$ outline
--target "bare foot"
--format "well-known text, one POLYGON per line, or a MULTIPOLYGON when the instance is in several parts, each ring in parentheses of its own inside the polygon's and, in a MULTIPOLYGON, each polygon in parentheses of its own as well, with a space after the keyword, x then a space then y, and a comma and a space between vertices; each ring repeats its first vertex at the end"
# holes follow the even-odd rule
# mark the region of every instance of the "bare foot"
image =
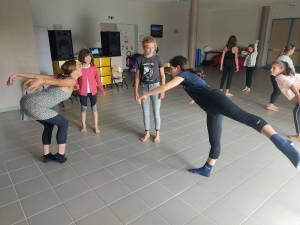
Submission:
POLYGON ((98 127, 95 127, 95 133, 98 134, 101 132, 98 127))
POLYGON ((226 96, 230 97, 234 95, 230 93, 226 93, 226 96))
POLYGON ((247 87, 242 90, 243 92, 247 90, 249 88, 247 87))
POLYGON ((80 131, 82 132, 86 132, 86 126, 82 126, 82 129, 80 131))
POLYGON ((150 134, 148 133, 146 133, 145 136, 140 139, 143 143, 144 142, 150 137, 150 134))
POLYGON ((268 105, 267 108, 269 110, 277 112, 279 111, 278 108, 279 107, 271 106, 268 105))
POLYGON ((251 91, 249 87, 248 89, 245 90, 245 92, 250 92, 251 91))
POLYGON ((286 137, 290 138, 288 139, 294 140, 300 142, 300 138, 299 135, 291 135, 286 137))
POLYGON ((159 143, 160 141, 160 136, 158 134, 154 139, 154 140, 155 143, 159 143))

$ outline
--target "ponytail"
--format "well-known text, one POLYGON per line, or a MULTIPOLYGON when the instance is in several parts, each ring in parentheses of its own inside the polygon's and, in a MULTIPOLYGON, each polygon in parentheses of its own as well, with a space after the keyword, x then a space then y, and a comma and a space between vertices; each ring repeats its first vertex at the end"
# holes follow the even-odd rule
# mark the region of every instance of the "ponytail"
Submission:
POLYGON ((203 71, 204 70, 200 70, 195 68, 192 68, 188 69, 189 71, 196 74, 201 78, 204 80, 206 79, 206 77, 203 71))
POLYGON ((65 79, 65 78, 70 76, 72 72, 76 70, 76 61, 74 60, 68 60, 70 61, 66 61, 61 67, 54 75, 54 78, 57 79, 65 79))
POLYGON ((280 51, 280 52, 278 56, 277 55, 276 60, 278 60, 282 55, 286 55, 289 51, 295 48, 295 45, 291 44, 290 44, 286 46, 280 51))
POLYGON ((280 60, 279 59, 283 54, 284 56, 285 48, 283 48, 280 52, 278 56, 277 55, 276 60, 280 60))

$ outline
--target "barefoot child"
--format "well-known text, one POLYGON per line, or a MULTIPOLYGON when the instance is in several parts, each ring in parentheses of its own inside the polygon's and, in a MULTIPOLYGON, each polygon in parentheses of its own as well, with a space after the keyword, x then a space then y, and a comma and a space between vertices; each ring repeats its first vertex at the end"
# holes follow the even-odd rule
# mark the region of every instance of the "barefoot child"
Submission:
POLYGON ((286 97, 289 100, 293 99, 296 95, 297 101, 295 107, 293 111, 294 120, 296 131, 297 134, 288 136, 289 138, 293 140, 300 141, 300 126, 299 122, 300 116, 300 96, 299 92, 300 88, 300 74, 295 73, 293 69, 291 68, 287 62, 280 60, 276 60, 272 65, 270 70, 271 74, 275 75, 278 86, 281 91, 286 97))
MULTIPOLYGON (((293 62, 290 57, 294 52, 295 50, 295 45, 291 44, 289 44, 283 48, 277 57, 276 60, 281 60, 287 62, 290 68, 295 72, 295 68, 294 67, 293 62)), ((268 110, 275 111, 277 112, 278 110, 278 106, 277 108, 274 104, 281 92, 275 79, 276 77, 276 75, 271 74, 271 76, 270 76, 273 88, 273 91, 270 98, 270 102, 267 107, 268 110)))
MULTIPOLYGON (((159 86, 160 86, 160 80, 162 85, 165 84, 165 76, 163 64, 161 57, 155 54, 157 46, 156 41, 152 36, 146 36, 142 42, 142 46, 145 54, 139 56, 136 60, 135 66, 136 70, 134 90, 134 97, 137 102, 139 98, 138 89, 139 82, 142 86, 142 92, 143 94, 159 86)), ((142 103, 143 115, 145 134, 141 139, 142 142, 146 141, 150 136, 150 104, 152 103, 154 118, 156 133, 154 140, 155 143, 160 142, 160 135, 159 131, 161 126, 160 109, 161 101, 164 97, 164 92, 162 92, 152 96, 142 103)))
POLYGON ((96 135, 101 132, 98 127, 98 123, 97 100, 97 87, 101 94, 105 96, 105 92, 100 79, 97 67, 94 64, 94 59, 89 50, 83 49, 79 51, 78 59, 82 64, 82 76, 77 81, 79 91, 81 107, 81 115, 82 125, 81 132, 86 132, 86 120, 87 100, 89 97, 91 105, 91 109, 93 113, 94 127, 96 135))
POLYGON ((244 66, 246 66, 246 86, 242 91, 246 92, 250 92, 250 90, 252 82, 252 76, 255 68, 256 60, 258 52, 257 51, 257 47, 259 40, 256 40, 255 44, 250 44, 248 47, 248 51, 245 53, 246 57, 245 61, 244 62, 244 66))

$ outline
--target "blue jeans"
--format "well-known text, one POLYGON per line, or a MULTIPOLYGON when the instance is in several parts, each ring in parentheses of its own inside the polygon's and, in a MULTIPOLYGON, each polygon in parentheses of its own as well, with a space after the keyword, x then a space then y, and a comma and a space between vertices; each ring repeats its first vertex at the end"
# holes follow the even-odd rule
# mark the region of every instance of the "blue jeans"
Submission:
MULTIPOLYGON (((152 103, 153 111, 155 126, 156 131, 160 130, 161 124, 160 111, 161 99, 159 99, 159 95, 157 94, 154 95, 150 96, 143 102, 142 103, 143 114, 144 126, 146 131, 150 130, 150 100, 152 103)), ((146 84, 142 83, 142 92, 143 94, 159 86, 160 86, 159 82, 152 84, 146 84)))

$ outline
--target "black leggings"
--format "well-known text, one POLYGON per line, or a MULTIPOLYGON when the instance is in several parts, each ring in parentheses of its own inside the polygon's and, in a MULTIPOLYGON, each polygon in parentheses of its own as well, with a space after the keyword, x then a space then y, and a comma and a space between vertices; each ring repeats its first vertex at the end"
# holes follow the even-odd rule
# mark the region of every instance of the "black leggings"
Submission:
POLYGON ((42 136, 42 141, 43 145, 50 145, 51 143, 52 136, 52 132, 55 124, 56 126, 57 124, 58 128, 56 136, 57 144, 66 144, 67 139, 68 123, 67 119, 62 116, 63 115, 58 114, 58 115, 52 118, 44 120, 36 120, 39 122, 43 125, 44 125, 44 130, 42 136))
POLYGON ((281 93, 281 92, 275 79, 277 77, 272 75, 270 77, 272 83, 273 89, 273 91, 270 98, 270 104, 274 104, 277 99, 281 93))
MULTIPOLYGON (((228 98, 225 94, 218 90, 213 89, 211 90, 205 90, 205 94, 197 95, 201 98, 206 98, 205 101, 206 101, 205 106, 207 114, 207 126, 209 137, 209 141, 211 145, 210 154, 209 152, 209 157, 213 159, 217 159, 219 157, 221 149, 222 120, 223 115, 234 120, 244 124, 251 127, 260 133, 264 126, 268 124, 265 120, 255 115, 248 113, 240 108, 228 98)), ((200 102, 199 99, 194 99, 196 103, 200 102)), ((201 104, 198 105, 202 108, 201 104)))
POLYGON ((252 81, 252 76, 254 72, 255 67, 247 67, 246 70, 246 85, 249 89, 251 87, 252 81))
POLYGON ((296 133, 299 134, 300 126, 300 122, 299 124, 300 120, 299 122, 300 116, 300 106, 298 102, 297 102, 293 111, 294 123, 295 123, 296 133))
POLYGON ((235 70, 235 63, 231 63, 229 64, 225 64, 223 67, 223 71, 220 85, 220 89, 223 89, 224 84, 227 76, 228 75, 226 87, 226 89, 229 89, 231 85, 232 77, 235 70))

